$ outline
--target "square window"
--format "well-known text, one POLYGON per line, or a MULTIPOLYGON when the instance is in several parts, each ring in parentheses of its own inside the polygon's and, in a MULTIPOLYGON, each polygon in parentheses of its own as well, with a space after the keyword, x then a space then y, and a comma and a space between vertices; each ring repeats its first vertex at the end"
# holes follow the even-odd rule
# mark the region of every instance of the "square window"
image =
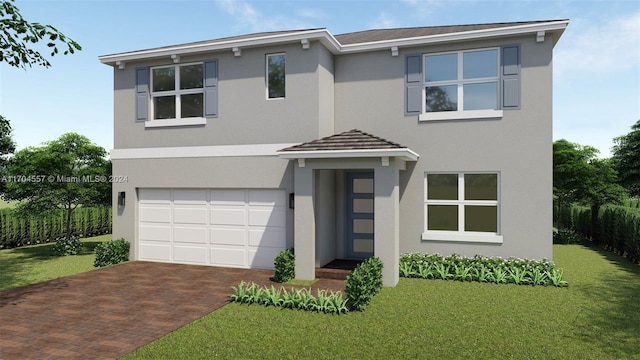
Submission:
POLYGON ((497 232, 497 206, 471 205, 465 205, 465 231, 484 232, 490 232, 494 233, 497 232))
POLYGON ((427 174, 427 195, 429 200, 458 200, 458 174, 427 174))
POLYGON ((470 233, 490 233, 498 235, 500 231, 499 220, 499 173, 453 173, 447 174, 435 173, 426 175, 425 220, 425 231, 437 231, 441 233, 445 231, 459 234, 470 233))
POLYGON ((441 86, 426 87, 426 112, 456 111, 458 102, 457 90, 457 86, 453 85, 445 85, 441 86))
POLYGON ((203 117, 204 111, 204 65, 200 63, 198 64, 190 64, 158 67, 152 69, 151 88, 151 92, 153 112, 153 119, 158 120, 192 118, 203 117))
POLYGON ((427 223, 428 223, 427 229, 430 230, 458 231, 458 205, 428 205, 427 208, 428 219, 427 223))
MULTIPOLYGON (((498 68, 499 60, 499 52, 497 48, 477 50, 461 51, 452 53, 432 54, 424 55, 424 113, 451 112, 460 113, 462 118, 462 111, 495 110, 499 108, 498 84, 499 78, 498 68)), ((450 119, 452 114, 442 115, 450 119)))

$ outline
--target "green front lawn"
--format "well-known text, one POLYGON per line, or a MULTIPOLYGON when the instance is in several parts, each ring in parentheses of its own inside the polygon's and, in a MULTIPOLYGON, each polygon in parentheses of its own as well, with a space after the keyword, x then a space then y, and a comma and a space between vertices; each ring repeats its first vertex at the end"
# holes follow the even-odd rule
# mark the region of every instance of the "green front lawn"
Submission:
POLYGON ((230 304, 127 355, 125 359, 147 358, 160 359, 256 358, 295 359, 457 359, 484 358, 547 359, 640 359, 640 268, 617 255, 579 245, 554 245, 554 260, 565 272, 565 278, 570 284, 568 288, 485 284, 436 280, 402 279, 396 288, 383 288, 365 312, 342 315, 328 315, 253 305, 230 304))
POLYGON ((54 256, 52 250, 54 243, 50 243, 16 248, 0 250, 0 291, 4 290, 88 271, 94 269, 93 264, 95 257, 94 249, 99 243, 111 240, 112 235, 108 234, 81 240, 84 244, 80 254, 73 256, 54 256))

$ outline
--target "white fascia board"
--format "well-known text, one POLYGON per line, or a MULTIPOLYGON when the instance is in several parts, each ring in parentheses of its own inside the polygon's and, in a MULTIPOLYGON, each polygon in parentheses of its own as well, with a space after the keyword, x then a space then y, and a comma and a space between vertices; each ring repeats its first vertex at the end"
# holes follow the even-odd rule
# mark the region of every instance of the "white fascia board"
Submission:
POLYGON ((390 48, 390 46, 407 47, 446 42, 451 42, 471 40, 482 38, 502 37, 529 34, 534 34, 540 31, 564 31, 569 23, 568 21, 555 21, 546 23, 523 25, 499 28, 476 30, 471 31, 443 34, 423 36, 403 39, 387 40, 349 45, 342 45, 342 53, 363 52, 390 48))
POLYGON ((382 157, 397 157, 407 161, 417 161, 419 155, 415 152, 407 148, 401 149, 374 149, 340 150, 329 150, 307 151, 278 151, 278 157, 286 159, 310 159, 333 158, 382 157))
POLYGON ((146 159, 175 158, 191 158, 214 157, 242 157, 265 156, 279 156, 278 150, 295 145, 297 143, 280 143, 278 144, 261 144, 239 145, 201 146, 169 147, 147 148, 112 149, 110 153, 111 160, 146 159))
POLYGON ((169 56, 178 54, 182 55, 230 49, 234 47, 241 49, 243 48, 282 43, 299 41, 303 39, 314 40, 319 40, 333 53, 339 53, 341 47, 337 40, 325 29, 313 30, 282 34, 263 36, 252 38, 223 41, 215 41, 193 44, 188 44, 116 54, 100 56, 98 58, 103 64, 113 65, 118 61, 122 62, 169 56))

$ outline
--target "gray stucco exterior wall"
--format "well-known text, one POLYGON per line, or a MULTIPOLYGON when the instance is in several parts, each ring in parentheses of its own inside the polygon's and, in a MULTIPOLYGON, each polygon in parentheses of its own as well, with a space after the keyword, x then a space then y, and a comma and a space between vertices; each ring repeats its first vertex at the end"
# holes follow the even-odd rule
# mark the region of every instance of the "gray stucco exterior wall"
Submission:
POLYGON ((395 58, 386 51, 339 56, 335 58, 336 132, 357 128, 400 143, 412 149, 421 156, 417 163, 408 163, 406 171, 400 173, 400 252, 456 253, 468 256, 479 254, 490 256, 514 256, 539 259, 552 257, 551 229, 552 225, 552 54, 553 39, 548 38, 544 43, 537 43, 534 36, 493 41, 462 43, 405 49, 395 58), (418 121, 418 116, 404 116, 404 59, 407 54, 426 53, 501 46, 508 44, 521 44, 522 64, 522 105, 520 110, 505 110, 503 119, 480 120, 418 121), (503 244, 486 244, 421 240, 424 224, 424 177, 426 172, 498 172, 500 177, 500 230, 504 240, 503 244))

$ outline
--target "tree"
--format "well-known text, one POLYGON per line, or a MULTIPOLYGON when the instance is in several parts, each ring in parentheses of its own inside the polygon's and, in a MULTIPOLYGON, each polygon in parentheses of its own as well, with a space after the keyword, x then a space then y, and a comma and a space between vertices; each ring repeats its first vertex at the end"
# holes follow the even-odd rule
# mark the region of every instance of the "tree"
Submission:
MULTIPOLYGON (((7 174, 7 166, 9 162, 9 155, 13 154, 16 146, 11 134, 12 130, 9 120, 0 115, 0 179, 7 174)), ((0 195, 4 192, 5 182, 0 180, 0 195)))
POLYGON ((619 180, 619 184, 623 186, 628 191, 631 196, 640 197, 640 119, 630 128, 632 129, 628 134, 614 138, 615 145, 612 149, 613 154, 612 159, 612 166, 618 172, 619 180))
POLYGON ((87 137, 74 133, 66 133, 54 141, 46 142, 40 147, 29 147, 16 152, 9 167, 9 176, 12 181, 7 183, 5 197, 11 200, 19 200, 23 202, 18 206, 18 211, 31 214, 58 209, 64 209, 66 214, 66 238, 71 239, 71 220, 73 211, 79 206, 106 205, 110 204, 111 185, 108 180, 111 172, 110 162, 104 158, 106 151, 101 147, 92 143, 87 137))
MULTIPOLYGON (((562 139, 553 142, 553 178, 554 192, 558 207, 558 214, 560 215, 565 207, 573 203, 582 203, 592 207, 592 224, 597 230, 597 214, 601 206, 607 203, 616 203, 621 201, 624 194, 623 188, 616 184, 617 178, 616 171, 612 168, 609 160, 595 158, 599 150, 590 146, 584 146, 562 139)), ((557 216, 557 227, 562 228, 561 217, 557 216)))
POLYGON ((0 62, 7 62, 10 66, 25 68, 28 66, 39 65, 46 67, 52 66, 47 59, 38 51, 31 48, 37 43, 41 41, 47 41, 46 45, 49 49, 52 57, 59 53, 58 47, 67 48, 62 53, 66 55, 82 49, 80 45, 70 38, 66 36, 51 25, 45 25, 35 22, 31 23, 24 19, 20 13, 18 8, 13 4, 13 0, 4 0, 0 2, 0 62))

